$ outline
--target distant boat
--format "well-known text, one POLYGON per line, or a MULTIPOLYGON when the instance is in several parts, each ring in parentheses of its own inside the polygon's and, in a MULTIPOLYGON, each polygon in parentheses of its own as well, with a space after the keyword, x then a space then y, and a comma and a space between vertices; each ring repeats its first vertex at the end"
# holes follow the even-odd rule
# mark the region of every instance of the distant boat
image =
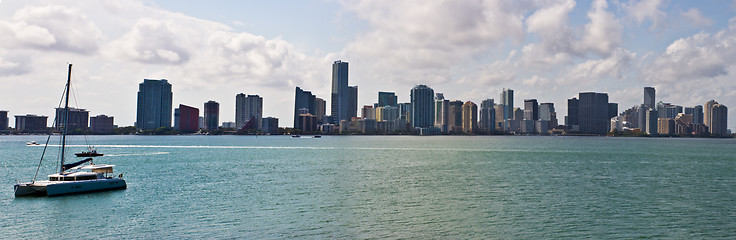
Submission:
POLYGON ((295 138, 301 138, 301 136, 299 135, 293 135, 290 137, 295 138))
POLYGON ((312 137, 314 138, 321 138, 321 135, 316 135, 314 136, 312 137))
POLYGON ((35 141, 30 141, 25 143, 27 144, 25 145, 31 146, 36 145, 40 145, 35 141))
MULTIPOLYGON (((128 188, 121 174, 116 178, 114 178, 113 169, 114 165, 94 164, 91 157, 71 164, 64 164, 65 157, 64 157, 66 141, 66 130, 68 125, 67 116, 62 124, 63 128, 61 136, 60 168, 58 173, 48 175, 48 180, 36 181, 35 177, 31 182, 19 183, 14 185, 14 197, 31 196, 53 196, 91 192, 128 188), (84 166, 82 165, 89 162, 89 165, 84 166)), ((70 63, 67 83, 65 89, 65 106, 64 111, 68 116, 69 108, 69 96, 71 81, 71 74, 72 66, 70 63)), ((48 141, 44 149, 44 154, 48 145, 48 141)), ((43 159, 42 153, 39 169, 43 159)))
POLYGON ((104 154, 96 152, 98 151, 92 147, 89 147, 87 151, 83 151, 79 153, 75 153, 76 156, 79 157, 94 157, 103 156, 104 154))

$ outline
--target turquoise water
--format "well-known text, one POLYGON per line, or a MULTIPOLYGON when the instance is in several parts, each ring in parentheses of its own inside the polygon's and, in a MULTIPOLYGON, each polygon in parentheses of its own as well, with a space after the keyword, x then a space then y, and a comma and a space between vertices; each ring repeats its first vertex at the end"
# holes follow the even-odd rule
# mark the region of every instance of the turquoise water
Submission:
MULTIPOLYGON (((731 238, 736 238, 736 139, 618 138, 592 137, 330 136, 296 139, 285 136, 88 136, 87 140, 98 146, 98 151, 107 154, 95 162, 115 164, 128 183, 126 190, 48 198, 13 198, 12 187, 16 179, 27 181, 33 177, 43 147, 25 145, 26 140, 45 141, 43 136, 0 136, 0 173, 3 189, 0 193, 0 238, 23 239, 76 238, 146 239, 155 238, 224 238, 275 239, 288 238, 332 239, 439 238, 477 239, 604 238, 731 238)), ((39 174, 42 178, 54 171, 58 148, 54 147, 39 174)), ((86 140, 77 138, 69 141, 73 152, 82 150, 86 140)))

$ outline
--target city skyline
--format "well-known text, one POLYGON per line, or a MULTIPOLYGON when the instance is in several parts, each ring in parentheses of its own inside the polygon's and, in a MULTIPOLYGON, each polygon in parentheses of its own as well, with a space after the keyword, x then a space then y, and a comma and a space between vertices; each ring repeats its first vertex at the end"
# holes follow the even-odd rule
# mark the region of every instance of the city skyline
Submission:
MULTIPOLYGON (((559 116, 567 112, 565 101, 582 91, 607 92, 611 102, 619 102, 619 111, 641 104, 641 87, 656 87, 656 99, 687 107, 702 105, 711 98, 728 107, 736 103, 736 86, 733 80, 735 50, 723 44, 736 38, 733 2, 711 1, 694 3, 677 1, 587 2, 561 1, 541 3, 490 1, 479 7, 469 3, 425 3, 432 17, 413 10, 409 1, 389 8, 387 4, 356 2, 294 2, 292 8, 276 8, 275 3, 213 3, 206 7, 172 1, 135 2, 57 1, 4 1, 0 2, 0 31, 6 32, 0 45, 0 76, 10 91, 0 98, 0 110, 8 110, 10 126, 15 126, 13 116, 32 114, 52 117, 67 61, 76 64, 75 82, 80 103, 76 106, 89 110, 91 115, 113 115, 118 126, 132 126, 136 119, 135 90, 141 79, 168 79, 175 93, 173 103, 197 105, 210 99, 221 102, 221 121, 235 121, 235 103, 230 97, 242 91, 263 96, 263 116, 280 117, 279 126, 291 126, 294 87, 301 86, 330 103, 330 63, 340 59, 350 63, 350 84, 360 86, 357 107, 378 102, 377 91, 395 92, 400 102, 409 102, 409 91, 414 85, 425 84, 444 94, 447 99, 480 102, 485 99, 497 97, 503 88, 515 89, 514 106, 522 106, 523 98, 555 103, 559 116), (284 19, 269 22, 271 15, 281 11, 292 13, 284 19), (493 14, 500 19, 488 19, 477 9, 493 14), (295 22, 303 23, 298 27, 290 26, 295 22), (67 32, 67 26, 79 31, 67 32)), ((731 112, 728 127, 733 130, 736 120, 731 112)))

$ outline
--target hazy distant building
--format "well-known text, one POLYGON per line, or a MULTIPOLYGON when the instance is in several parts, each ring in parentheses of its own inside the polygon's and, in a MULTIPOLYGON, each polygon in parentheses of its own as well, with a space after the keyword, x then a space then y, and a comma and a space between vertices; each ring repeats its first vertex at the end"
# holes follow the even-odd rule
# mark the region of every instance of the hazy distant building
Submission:
POLYGON ((236 129, 236 125, 237 126, 235 122, 222 122, 221 127, 224 129, 236 129))
POLYGON ((144 82, 139 84, 139 90, 137 96, 137 110, 136 127, 140 129, 156 129, 162 127, 172 127, 172 104, 173 94, 171 88, 171 86, 166 79, 156 80, 148 79, 144 79, 144 82))
POLYGON ((278 125, 278 118, 272 117, 264 117, 266 118, 262 118, 262 131, 267 134, 274 134, 278 133, 279 128, 278 125))
POLYGON ((397 106, 398 102, 397 101, 397 97, 394 92, 378 92, 378 107, 391 106, 397 106))
POLYGON ((209 130, 214 130, 218 129, 219 123, 219 103, 215 101, 210 100, 204 104, 204 129, 209 130))
POLYGON ((361 110, 361 117, 364 119, 376 119, 376 109, 369 105, 364 105, 362 109, 361 110))
POLYGON ((294 117, 294 129, 303 129, 300 125, 298 118, 301 113, 299 113, 300 109, 306 109, 307 113, 316 114, 316 97, 309 91, 305 91, 301 89, 298 85, 295 90, 295 94, 294 117))
POLYGON ((608 103, 608 117, 609 119, 614 117, 618 116, 618 103, 608 103))
POLYGON ((644 87, 644 100, 643 104, 649 107, 650 108, 654 108, 655 106, 655 89, 652 87, 644 87))
POLYGON ((463 132, 462 117, 463 117, 462 113, 463 109, 463 102, 459 100, 455 100, 453 101, 449 101, 448 112, 448 132, 458 133, 463 132))
POLYGON ((502 132, 506 130, 505 118, 504 111, 504 105, 500 104, 498 104, 494 106, 495 118, 495 122, 494 127, 496 131, 502 132))
POLYGON ((90 126, 90 131, 94 134, 112 134, 114 130, 114 117, 110 116, 103 115, 100 115, 91 117, 89 122, 90 126))
POLYGON ((4 130, 8 129, 9 125, 8 112, 6 111, 0 111, 0 130, 4 130))
POLYGON ((727 122, 727 117, 728 111, 727 106, 716 103, 710 109, 710 125, 709 127, 711 135, 716 136, 724 136, 728 135, 727 122))
POLYGON ((235 128, 239 129, 243 129, 247 124, 250 129, 262 130, 262 127, 263 98, 258 95, 246 95, 242 93, 236 95, 236 126, 235 128))
POLYGON ((539 120, 548 121, 549 123, 547 127, 548 128, 552 128, 557 126, 557 118, 554 103, 541 103, 539 106, 539 120))
POLYGON ((319 125, 320 124, 324 123, 326 114, 326 102, 321 98, 319 98, 315 97, 314 102, 314 111, 313 116, 314 114, 319 125))
POLYGON ((581 133, 596 134, 605 134, 610 126, 608 99, 608 95, 606 93, 584 92, 579 94, 578 115, 578 119, 581 133))
POLYGON ((529 120, 537 121, 539 118, 538 101, 535 99, 525 99, 524 102, 524 119, 529 120))
POLYGON ((397 107, 393 106, 383 106, 385 107, 380 107, 376 108, 375 112, 377 121, 391 121, 393 122, 399 119, 399 110, 397 107))
POLYGON ((434 91, 429 87, 425 85, 418 85, 411 89, 411 120, 411 126, 415 128, 426 128, 434 125, 434 91))
POLYGON ((712 109, 715 104, 719 104, 715 101, 713 100, 709 100, 711 101, 706 102, 704 106, 704 123, 707 127, 711 128, 711 115, 712 109))
POLYGON ((200 128, 199 123, 199 110, 200 109, 185 105, 181 104, 179 105, 178 128, 179 132, 184 133, 191 133, 196 132, 200 128))
POLYGON ((358 86, 349 86, 348 89, 348 115, 349 119, 354 118, 352 117, 357 117, 358 105, 358 86))
POLYGON ((334 124, 339 124, 341 120, 350 120, 351 117, 349 113, 350 109, 349 105, 350 103, 350 91, 348 88, 348 63, 337 60, 332 64, 332 77, 331 100, 331 111, 332 119, 334 124))
POLYGON ((301 130, 305 133, 315 132, 317 129, 316 117, 313 115, 309 113, 299 114, 298 119, 300 128, 297 129, 301 130))
POLYGON ((24 116, 18 115, 15 116, 15 129, 19 131, 42 131, 46 130, 47 126, 47 116, 40 116, 28 114, 24 116))
POLYGON ((474 133, 477 129, 478 115, 477 117, 478 110, 476 104, 470 101, 468 101, 462 105, 462 128, 464 132, 469 133, 474 133))
POLYGON ((480 124, 479 128, 488 131, 493 131, 495 128, 495 112, 494 105, 495 107, 494 99, 486 99, 481 102, 480 115, 479 114, 480 124))
POLYGON ((513 120, 518 120, 520 121, 524 119, 524 111, 520 108, 514 108, 512 112, 513 120))
POLYGON ((61 131, 63 126, 65 122, 66 117, 68 116, 68 120, 67 124, 68 128, 68 131, 72 131, 78 129, 84 130, 88 128, 89 114, 87 110, 83 109, 73 108, 69 108, 68 114, 65 114, 64 108, 56 108, 55 111, 56 115, 55 120, 54 127, 57 131, 61 131))

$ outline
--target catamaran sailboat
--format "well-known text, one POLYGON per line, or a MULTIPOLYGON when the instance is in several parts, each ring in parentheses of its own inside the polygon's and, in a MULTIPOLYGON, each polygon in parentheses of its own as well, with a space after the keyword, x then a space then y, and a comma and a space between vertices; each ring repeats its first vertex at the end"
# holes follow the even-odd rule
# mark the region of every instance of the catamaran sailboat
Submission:
MULTIPOLYGON (((68 78, 65 89, 65 108, 63 122, 62 140, 59 172, 49 175, 47 180, 36 181, 34 176, 34 181, 23 183, 14 184, 14 193, 15 197, 28 196, 54 196, 119 189, 123 189, 127 188, 126 183, 121 174, 115 178, 113 171, 114 165, 94 164, 91 157, 71 164, 64 164, 64 156, 66 144, 67 123, 69 108, 69 93, 70 89, 72 64, 69 64, 69 69, 68 78)), ((40 160, 43 161, 43 154, 40 160)), ((46 146, 48 148, 48 140, 46 146)))

